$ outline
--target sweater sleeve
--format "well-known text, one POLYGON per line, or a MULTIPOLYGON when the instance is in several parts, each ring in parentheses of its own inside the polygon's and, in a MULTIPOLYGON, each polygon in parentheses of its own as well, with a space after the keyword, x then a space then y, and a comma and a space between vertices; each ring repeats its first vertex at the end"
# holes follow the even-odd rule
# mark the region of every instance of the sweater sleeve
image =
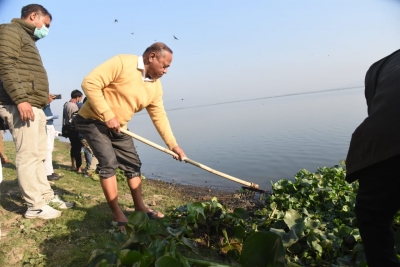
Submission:
POLYGON ((162 97, 162 92, 161 85, 160 85, 159 91, 154 101, 146 108, 151 118, 153 123, 162 139, 170 150, 178 145, 174 136, 168 119, 164 107, 162 97))
POLYGON ((115 56, 97 67, 88 75, 85 78, 82 83, 82 88, 86 96, 90 102, 91 107, 97 114, 101 114, 104 118, 105 122, 115 117, 115 115, 106 101, 103 93, 103 89, 116 80, 120 74, 123 68, 122 62, 120 56, 115 56))
POLYGON ((5 24, 0 26, 0 75, 1 81, 5 90, 15 104, 17 104, 28 101, 28 96, 25 91, 21 82, 16 66, 17 59, 19 58, 21 51, 21 37, 18 32, 15 28, 9 25, 5 24))

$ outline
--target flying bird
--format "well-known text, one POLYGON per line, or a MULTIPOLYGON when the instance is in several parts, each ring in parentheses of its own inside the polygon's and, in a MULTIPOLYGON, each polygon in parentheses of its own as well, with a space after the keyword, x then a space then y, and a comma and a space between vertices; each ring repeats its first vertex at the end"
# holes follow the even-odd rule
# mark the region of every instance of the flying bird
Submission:
POLYGON ((173 36, 175 40, 180 40, 175 36, 173 34, 173 36))
POLYGON ((133 35, 135 33, 130 33, 133 35))
POLYGON ((114 22, 118 22, 118 20, 116 18, 114 22))

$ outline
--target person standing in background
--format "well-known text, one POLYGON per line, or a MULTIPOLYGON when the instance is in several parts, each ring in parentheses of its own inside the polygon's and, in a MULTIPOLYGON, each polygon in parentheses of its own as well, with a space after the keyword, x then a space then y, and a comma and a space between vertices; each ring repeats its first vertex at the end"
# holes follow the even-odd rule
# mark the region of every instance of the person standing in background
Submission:
MULTIPOLYGON (((54 148, 54 139, 58 132, 56 131, 53 123, 53 119, 46 119, 47 145, 47 156, 45 162, 45 167, 47 178, 50 181, 57 180, 64 176, 54 173, 54 171, 52 161, 52 155, 54 148)), ((56 99, 61 99, 61 95, 59 95, 49 94, 48 100, 48 104, 46 106, 43 110, 46 116, 46 118, 53 116, 50 105, 53 100, 56 99)))
MULTIPOLYGON (((0 131, 0 153, 1 163, 4 164, 8 164, 9 162, 8 158, 5 153, 4 143, 3 140, 3 136, 1 130, 0 131)), ((4 131, 5 133, 5 130, 4 131)))
POLYGON ((67 128, 68 135, 64 136, 69 138, 71 146, 70 152, 71 162, 71 171, 77 171, 78 173, 82 173, 82 167, 81 169, 82 162, 82 158, 81 151, 82 145, 79 137, 79 133, 74 129, 74 126, 71 121, 73 114, 78 112, 80 103, 82 101, 83 95, 81 91, 77 90, 73 90, 71 93, 71 97, 70 101, 64 104, 63 113, 63 128, 67 128))

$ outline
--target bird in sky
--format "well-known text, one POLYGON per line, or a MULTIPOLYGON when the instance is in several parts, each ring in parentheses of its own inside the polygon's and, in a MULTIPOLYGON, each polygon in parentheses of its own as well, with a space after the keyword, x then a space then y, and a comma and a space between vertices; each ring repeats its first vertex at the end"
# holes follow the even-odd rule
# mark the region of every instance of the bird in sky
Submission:
POLYGON ((118 20, 116 18, 114 22, 118 22, 118 20))
POLYGON ((135 33, 130 33, 133 35, 135 33))
POLYGON ((173 36, 175 40, 180 40, 175 36, 173 34, 173 36))

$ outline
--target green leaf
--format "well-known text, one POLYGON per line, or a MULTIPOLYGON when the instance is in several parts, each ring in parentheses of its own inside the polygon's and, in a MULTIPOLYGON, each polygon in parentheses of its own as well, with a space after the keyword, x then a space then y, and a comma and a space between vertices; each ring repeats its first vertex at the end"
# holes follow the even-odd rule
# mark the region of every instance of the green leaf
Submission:
POLYGON ((143 266, 145 263, 142 254, 139 252, 134 250, 132 251, 128 249, 123 249, 125 250, 121 250, 118 256, 118 257, 120 261, 123 266, 132 266, 135 264, 140 264, 139 267, 143 262, 143 266))
POLYGON ((122 247, 122 248, 126 249, 125 248, 135 249, 137 250, 139 244, 141 244, 146 243, 150 241, 150 239, 146 232, 143 230, 141 230, 137 232, 132 234, 131 236, 122 247))
POLYGON ((167 229, 168 233, 169 233, 176 238, 179 238, 183 232, 185 230, 182 228, 176 228, 176 229, 169 227, 167 227, 167 229))
POLYGON ((293 244, 297 242, 299 239, 294 230, 292 229, 287 233, 285 233, 285 231, 281 229, 277 229, 271 228, 270 231, 277 234, 281 237, 283 244, 285 248, 289 247, 293 244))
POLYGON ((320 223, 320 221, 319 220, 309 219, 311 218, 306 218, 305 221, 305 228, 308 229, 312 229, 310 230, 317 229, 319 227, 320 223))
POLYGON ((108 241, 104 244, 104 247, 114 251, 117 252, 119 252, 120 248, 120 245, 114 242, 108 241))
POLYGON ((118 259, 116 254, 114 252, 107 250, 102 249, 98 249, 93 251, 89 260, 87 267, 96 267, 99 263, 103 261, 110 264, 116 264, 118 259))
POLYGON ((135 211, 129 216, 128 221, 128 223, 132 225, 136 231, 142 229, 148 221, 149 219, 146 213, 139 211, 135 211))
POLYGON ((305 227, 305 223, 300 213, 295 210, 289 210, 285 213, 284 220, 286 224, 287 224, 289 228, 294 230, 295 231, 297 236, 303 236, 303 232, 305 227))
POLYGON ((148 248, 148 252, 153 256, 158 258, 165 254, 164 253, 166 246, 170 243, 166 240, 154 239, 150 244, 148 248))
POLYGON ((245 209, 241 208, 235 208, 233 212, 238 218, 246 220, 247 219, 250 217, 248 212, 245 209))
POLYGON ((176 256, 179 261, 183 267, 190 267, 190 265, 187 259, 187 258, 182 255, 177 251, 176 254, 176 256))
POLYGON ((195 242, 185 237, 181 237, 180 241, 185 245, 191 249, 192 251, 196 252, 197 250, 197 246, 195 242))
POLYGON ((285 213, 284 220, 286 224, 287 224, 289 228, 298 223, 304 221, 300 213, 295 210, 291 209, 285 213))
POLYGON ((341 225, 339 229, 339 235, 343 237, 349 235, 350 235, 350 234, 352 230, 351 228, 345 225, 341 225))
POLYGON ((240 239, 244 239, 246 235, 246 231, 245 231, 244 227, 243 227, 240 225, 235 225, 234 228, 234 237, 240 239))
POLYGON ((307 241, 308 245, 314 249, 319 255, 322 255, 323 250, 320 244, 319 245, 320 240, 318 239, 317 234, 316 234, 312 231, 308 234, 307 239, 307 241))
POLYGON ((114 235, 116 239, 119 244, 124 244, 127 240, 128 238, 126 234, 120 233, 114 233, 114 235))
POLYGON ((282 220, 278 220, 274 223, 273 227, 277 229, 286 229, 284 228, 288 227, 286 223, 282 220))
POLYGON ((271 232, 255 232, 247 238, 243 246, 242 255, 241 253, 240 261, 243 267, 259 267, 264 266, 285 267, 285 250, 282 243, 280 236, 275 233, 271 232))
POLYGON ((288 251, 291 253, 295 253, 295 254, 299 253, 302 249, 301 245, 297 242, 293 244, 289 247, 288 246, 288 251))
POLYGON ((188 203, 187 205, 188 221, 194 223, 198 222, 198 217, 200 213, 203 217, 203 219, 206 219, 206 217, 204 213, 204 209, 203 205, 199 202, 194 202, 196 203, 188 203))
POLYGON ((156 262, 155 263, 155 267, 180 267, 182 266, 180 262, 174 258, 170 256, 163 256, 159 258, 158 258, 156 262))

